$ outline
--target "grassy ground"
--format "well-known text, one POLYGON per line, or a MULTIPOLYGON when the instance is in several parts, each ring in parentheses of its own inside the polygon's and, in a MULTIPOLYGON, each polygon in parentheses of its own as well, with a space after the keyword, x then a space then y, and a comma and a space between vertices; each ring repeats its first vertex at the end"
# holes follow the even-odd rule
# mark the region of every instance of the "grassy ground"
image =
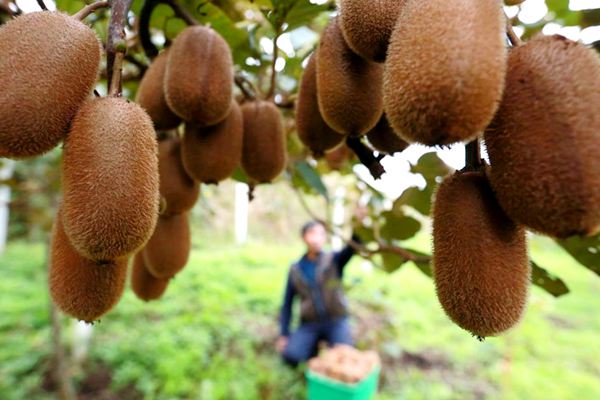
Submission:
MULTIPOLYGON (((571 294, 557 300, 533 287, 528 311, 521 325, 501 338, 492 338, 480 343, 448 321, 439 307, 431 281, 410 264, 390 275, 371 269, 356 258, 348 268, 347 282, 354 312, 354 325, 359 346, 378 348, 385 362, 379 399, 600 399, 600 363, 597 355, 600 348, 600 319, 597 315, 599 279, 578 266, 565 254, 551 246, 549 241, 537 239, 532 242, 533 258, 565 279, 573 290, 571 294)), ((275 318, 288 263, 299 254, 299 246, 250 244, 240 247, 211 244, 198 238, 188 267, 171 284, 164 298, 148 304, 139 301, 128 290, 117 308, 95 326, 88 361, 81 367, 73 370, 77 382, 84 388, 86 376, 98 369, 106 370, 110 374, 112 398, 177 399, 298 399, 305 395, 301 374, 283 367, 273 352, 272 342, 277 334, 275 318)), ((0 259, 0 374, 0 399, 50 399, 54 396, 44 391, 44 373, 51 350, 43 246, 15 242, 0 259)), ((64 340, 72 342, 73 322, 64 319, 64 340)), ((427 247, 427 239, 421 238, 411 244, 417 247, 427 247)))

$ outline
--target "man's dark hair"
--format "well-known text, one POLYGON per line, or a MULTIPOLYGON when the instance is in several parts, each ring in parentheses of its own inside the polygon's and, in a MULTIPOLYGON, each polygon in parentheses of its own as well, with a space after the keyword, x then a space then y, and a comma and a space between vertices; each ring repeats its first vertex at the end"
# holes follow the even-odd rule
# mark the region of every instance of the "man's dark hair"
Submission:
POLYGON ((325 227, 324 223, 322 221, 316 220, 312 220, 307 222, 302 226, 301 231, 301 236, 304 237, 307 232, 314 227, 320 225, 324 227, 325 227))

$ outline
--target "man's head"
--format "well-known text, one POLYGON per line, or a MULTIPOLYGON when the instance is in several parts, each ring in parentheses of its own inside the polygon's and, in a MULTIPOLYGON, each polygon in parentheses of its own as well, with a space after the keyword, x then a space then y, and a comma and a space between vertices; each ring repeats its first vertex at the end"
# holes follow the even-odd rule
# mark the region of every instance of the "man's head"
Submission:
POLYGON ((327 233, 323 223, 319 221, 314 220, 308 222, 304 224, 301 230, 302 238, 306 244, 309 252, 312 253, 317 253, 321 251, 325 244, 327 240, 327 233))

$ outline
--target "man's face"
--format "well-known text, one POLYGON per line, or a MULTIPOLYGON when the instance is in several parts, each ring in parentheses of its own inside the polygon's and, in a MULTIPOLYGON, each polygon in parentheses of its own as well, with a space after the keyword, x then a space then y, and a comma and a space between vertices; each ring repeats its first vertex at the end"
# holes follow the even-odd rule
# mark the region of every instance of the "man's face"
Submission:
POLYGON ((309 252, 317 253, 322 250, 327 240, 327 234, 325 229, 322 224, 317 224, 306 231, 303 237, 303 239, 307 246, 309 252))

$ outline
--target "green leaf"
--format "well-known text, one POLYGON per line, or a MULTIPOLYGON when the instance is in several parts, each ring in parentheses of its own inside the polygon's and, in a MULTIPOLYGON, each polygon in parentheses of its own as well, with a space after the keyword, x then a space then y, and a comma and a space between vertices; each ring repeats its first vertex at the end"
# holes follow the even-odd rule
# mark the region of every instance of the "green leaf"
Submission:
POLYGON ((294 170, 305 183, 313 189, 320 194, 328 201, 329 199, 328 191, 326 187, 322 181, 320 176, 312 166, 306 161, 302 160, 294 163, 294 170))
MULTIPOLYGON (((431 278, 433 277, 433 274, 431 264, 431 260, 429 259, 429 261, 412 261, 415 265, 422 273, 431 278)), ((421 257, 422 258, 430 258, 431 256, 427 254, 415 250, 405 249, 415 256, 421 257)))
POLYGON ((557 240, 557 243, 571 255, 577 261, 591 271, 600 276, 600 234, 592 237, 578 237, 576 236, 561 240, 557 240))
POLYGON ((394 203, 393 208, 394 212, 401 212, 401 208, 403 205, 407 205, 415 209, 423 215, 429 215, 430 213, 433 190, 431 186, 428 185, 425 189, 421 190, 416 187, 411 187, 405 190, 399 198, 394 203))
POLYGON ((383 252, 379 255, 381 256, 382 264, 384 271, 388 273, 392 273, 399 269, 403 265, 407 262, 403 257, 391 252, 383 252))
POLYGON ((437 183, 436 178, 445 176, 452 170, 436 155, 438 154, 434 152, 423 154, 419 159, 416 165, 411 168, 412 172, 421 174, 427 182, 428 185, 437 183))
POLYGON ((248 183, 248 177, 240 167, 238 167, 233 173, 231 177, 233 179, 236 181, 244 183, 248 183))
POLYGON ((532 261, 531 264, 532 271, 531 280, 533 284, 541 288, 547 292, 555 297, 559 297, 566 294, 570 291, 566 284, 559 278, 549 273, 549 272, 532 261))
POLYGON ((420 222, 411 217, 403 215, 398 215, 390 210, 381 214, 381 217, 385 218, 385 223, 381 229, 381 236, 389 242, 393 240, 406 240, 412 237, 420 230, 421 226, 420 222))
POLYGON ((309 0, 298 0, 286 16, 285 22, 287 25, 285 31, 290 31, 302 26, 308 25, 320 14, 331 9, 331 4, 325 3, 320 5, 311 3, 309 0))

